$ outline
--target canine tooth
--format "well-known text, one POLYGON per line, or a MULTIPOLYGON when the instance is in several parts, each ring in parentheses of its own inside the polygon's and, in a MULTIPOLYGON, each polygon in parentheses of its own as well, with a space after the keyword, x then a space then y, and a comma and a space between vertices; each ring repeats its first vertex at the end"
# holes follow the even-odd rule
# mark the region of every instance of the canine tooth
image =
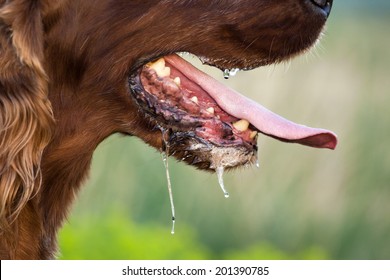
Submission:
POLYGON ((247 130, 249 126, 249 122, 246 120, 243 119, 238 121, 234 123, 233 122, 234 129, 235 127, 238 131, 243 132, 247 130))
POLYGON ((253 139, 257 136, 258 132, 257 131, 253 131, 251 132, 249 137, 251 138, 249 139, 253 139))
POLYGON ((215 109, 212 107, 210 107, 205 110, 211 114, 214 114, 215 113, 215 109))
POLYGON ((195 103, 198 104, 198 98, 195 96, 193 96, 190 100, 195 103))
POLYGON ((175 77, 173 81, 179 86, 181 85, 181 81, 180 77, 175 77))

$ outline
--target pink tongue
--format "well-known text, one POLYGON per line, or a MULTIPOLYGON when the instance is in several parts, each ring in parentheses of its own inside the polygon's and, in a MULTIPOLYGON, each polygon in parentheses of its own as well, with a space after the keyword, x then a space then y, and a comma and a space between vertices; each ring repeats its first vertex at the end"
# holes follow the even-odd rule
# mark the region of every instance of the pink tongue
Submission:
POLYGON ((199 70, 183 59, 176 55, 171 55, 164 58, 171 64, 181 71, 181 73, 204 89, 217 103, 221 108, 234 117, 247 120, 258 129, 262 133, 283 141, 297 143, 313 147, 335 149, 337 142, 337 136, 332 132, 327 130, 316 128, 312 128, 302 125, 294 123, 272 112, 266 108, 244 96, 232 89, 227 87, 210 76, 199 70))

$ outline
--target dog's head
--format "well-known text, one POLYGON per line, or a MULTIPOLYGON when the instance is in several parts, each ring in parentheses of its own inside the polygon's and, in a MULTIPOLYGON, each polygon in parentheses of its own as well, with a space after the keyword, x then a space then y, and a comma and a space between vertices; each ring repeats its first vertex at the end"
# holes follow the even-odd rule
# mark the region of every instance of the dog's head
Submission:
POLYGON ((232 75, 238 70, 248 70, 261 66, 283 61, 305 51, 317 41, 331 9, 332 0, 265 0, 225 1, 159 0, 151 1, 129 0, 35 0, 0 0, 0 91, 0 184, 1 200, 0 217, 10 217, 10 213, 17 213, 31 196, 39 182, 41 155, 53 132, 52 143, 56 144, 75 135, 94 135, 101 140, 115 132, 137 136, 152 146, 201 169, 212 170, 218 167, 229 168, 253 162, 255 157, 257 133, 262 133, 283 141, 299 143, 315 147, 335 148, 336 136, 329 131, 297 125, 278 116, 221 84, 183 60, 177 53, 188 52, 198 57, 204 63, 220 69, 226 75, 232 75), (57 124, 53 125, 52 109, 57 124))
MULTIPOLYGON (((176 54, 184 52, 189 53, 199 58, 203 63, 218 68, 227 76, 239 70, 248 70, 261 66, 284 61, 310 48, 318 39, 331 9, 332 0, 288 0, 284 1, 264 0, 259 1, 155 1, 151 2, 127 1, 109 1, 102 5, 96 5, 96 11, 82 14, 84 25, 74 27, 76 36, 72 41, 73 57, 85 65, 77 80, 92 92, 79 94, 100 95, 106 102, 104 106, 109 108, 112 117, 121 123, 120 131, 137 136, 158 149, 164 150, 178 159, 205 170, 213 170, 218 167, 230 168, 254 162, 257 149, 256 142, 258 132, 265 134, 283 141, 292 142, 323 148, 335 148, 337 138, 329 131, 297 125, 282 118, 237 93, 197 69, 176 54), (113 106, 122 110, 112 115, 113 106)), ((63 35, 65 30, 56 33, 63 35)))

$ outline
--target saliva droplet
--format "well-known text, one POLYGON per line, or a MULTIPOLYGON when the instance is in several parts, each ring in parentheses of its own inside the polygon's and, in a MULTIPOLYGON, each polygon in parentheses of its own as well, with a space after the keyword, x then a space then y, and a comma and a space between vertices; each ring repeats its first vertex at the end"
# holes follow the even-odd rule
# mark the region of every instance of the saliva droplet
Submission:
POLYGON ((239 69, 240 68, 234 68, 229 71, 229 76, 232 77, 233 77, 238 73, 239 69))
POLYGON ((257 152, 255 155, 255 164, 256 168, 260 168, 260 165, 259 156, 257 152))
POLYGON ((238 68, 234 68, 232 69, 225 69, 223 73, 223 75, 225 79, 229 79, 231 77, 237 76, 236 75, 240 69, 238 68))
POLYGON ((226 190, 224 184, 223 176, 224 172, 224 167, 220 166, 221 167, 217 167, 216 170, 217 175, 219 184, 224 194, 225 198, 229 198, 230 195, 229 194, 226 190))
POLYGON ((175 233, 175 217, 172 217, 172 225, 171 234, 174 235, 175 233))
POLYGON ((223 75, 223 76, 225 79, 229 79, 230 75, 230 70, 229 69, 225 69, 223 75))

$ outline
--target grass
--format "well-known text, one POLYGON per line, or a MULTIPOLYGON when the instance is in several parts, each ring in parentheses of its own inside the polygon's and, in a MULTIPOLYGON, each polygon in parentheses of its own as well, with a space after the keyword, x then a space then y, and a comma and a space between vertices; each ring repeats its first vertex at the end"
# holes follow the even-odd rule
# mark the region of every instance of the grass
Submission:
MULTIPOLYGON (((335 9, 328 27, 327 34, 315 51, 286 65, 274 66, 240 74, 227 83, 276 112, 298 122, 334 130, 339 136, 340 143, 336 151, 315 150, 297 145, 284 144, 262 136, 259 140, 261 168, 238 171, 226 175, 226 184, 231 196, 225 200, 214 175, 205 174, 171 160, 170 164, 177 218, 176 236, 170 234, 170 206, 161 156, 135 138, 112 137, 100 145, 94 156, 91 178, 82 192, 68 223, 60 235, 61 258, 66 259, 326 259, 390 259, 390 154, 388 146, 390 139, 389 88, 390 38, 387 31, 390 21, 386 18, 345 17, 335 9)), ((222 77, 222 73, 212 70, 213 74, 222 77)))

